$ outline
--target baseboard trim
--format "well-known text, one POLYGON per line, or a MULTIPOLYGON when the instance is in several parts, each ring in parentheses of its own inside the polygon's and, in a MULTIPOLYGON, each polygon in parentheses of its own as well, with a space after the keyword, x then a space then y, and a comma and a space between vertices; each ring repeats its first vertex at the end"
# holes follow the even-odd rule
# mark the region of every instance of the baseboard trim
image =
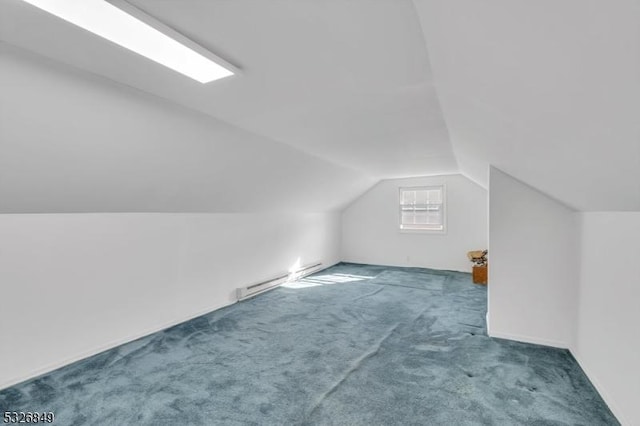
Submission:
POLYGON ((597 378, 597 377, 580 356, 578 356, 574 350, 570 349, 571 354, 592 384, 619 422, 623 425, 631 425, 631 421, 630 423, 623 414, 622 411, 608 392, 597 378))
POLYGON ((375 263, 363 261, 346 260, 342 260, 340 263, 354 264, 359 265, 370 265, 387 267, 410 268, 427 269, 439 271, 456 272, 462 273, 471 274, 471 271, 467 270, 453 269, 415 264, 389 263, 375 263))
POLYGON ((43 367, 36 369, 29 373, 12 378, 7 381, 0 383, 0 390, 2 390, 23 382, 30 380, 51 372, 55 370, 82 360, 119 346, 139 339, 161 331, 203 315, 207 314, 237 303, 236 299, 231 301, 210 307, 204 310, 198 311, 171 321, 161 324, 113 341, 69 358, 49 364, 43 367))
POLYGON ((506 333, 501 332, 489 331, 488 333, 489 337, 493 337, 521 342, 553 347, 561 349, 569 349, 569 345, 567 343, 563 342, 545 339, 522 335, 506 333))
POLYGON ((284 273, 279 277, 269 280, 267 280, 257 285, 268 285, 268 286, 252 293, 248 293, 248 288, 256 286, 256 284, 249 287, 244 287, 236 289, 237 300, 239 302, 250 299, 260 294, 270 291, 287 283, 299 280, 313 274, 323 271, 336 265, 341 262, 337 262, 326 266, 321 262, 316 263, 302 268, 296 272, 284 274, 284 273))

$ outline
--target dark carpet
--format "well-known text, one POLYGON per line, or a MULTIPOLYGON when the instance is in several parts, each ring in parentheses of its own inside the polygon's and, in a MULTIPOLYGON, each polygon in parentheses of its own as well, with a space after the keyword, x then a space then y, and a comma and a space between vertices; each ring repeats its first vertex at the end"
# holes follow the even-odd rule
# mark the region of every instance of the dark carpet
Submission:
POLYGON ((422 269, 341 264, 297 282, 108 351, 0 392, 0 411, 54 411, 58 425, 538 425, 618 425, 616 420, 570 354, 564 350, 489 338, 485 328, 486 288, 471 284, 469 274, 422 269))

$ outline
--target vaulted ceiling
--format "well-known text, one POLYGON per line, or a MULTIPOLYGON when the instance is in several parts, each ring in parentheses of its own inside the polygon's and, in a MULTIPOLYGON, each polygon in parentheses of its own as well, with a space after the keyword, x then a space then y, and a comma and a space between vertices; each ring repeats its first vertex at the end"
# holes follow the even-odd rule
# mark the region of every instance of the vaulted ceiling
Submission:
POLYGON ((455 153, 461 170, 476 181, 486 181, 486 164, 491 164, 578 210, 640 210, 640 0, 541 0, 536 1, 520 0, 415 0, 424 31, 439 96, 455 153))
POLYGON ((434 87, 419 20, 410 1, 377 1, 255 0, 221 1, 196 0, 182 1, 130 0, 134 5, 242 69, 242 75, 206 85, 202 85, 18 0, 3 0, 1 38, 10 43, 170 100, 259 134, 377 177, 389 177, 455 171, 456 166, 434 87))
POLYGON ((67 180, 46 171, 47 161, 36 161, 39 171, 30 173, 30 190, 51 194, 47 203, 31 205, 15 198, 22 188, 16 182, 33 161, 26 161, 43 141, 31 129, 22 133, 6 101, 1 101, 0 154, 0 192, 13 195, 18 211, 54 210, 89 211, 213 211, 244 210, 237 188, 248 191, 258 176, 263 176, 263 203, 283 207, 310 203, 312 211, 339 207, 380 178, 461 172, 484 186, 489 163, 579 210, 640 210, 640 40, 637 23, 640 13, 637 0, 596 1, 426 0, 220 0, 129 0, 132 4, 242 69, 241 74, 203 86, 18 0, 3 0, 0 6, 0 36, 13 73, 2 81, 19 106, 41 116, 56 107, 55 99, 67 94, 83 101, 74 111, 71 100, 60 105, 83 119, 73 125, 87 139, 100 120, 82 109, 93 108, 113 116, 138 113, 129 101, 119 105, 130 112, 118 112, 117 105, 91 105, 90 99, 101 99, 110 84, 125 97, 140 96, 160 109, 179 108, 171 113, 140 114, 139 121, 174 115, 187 118, 166 119, 154 136, 161 139, 173 131, 175 140, 183 129, 199 128, 196 132, 187 131, 181 144, 167 144, 161 161, 151 165, 141 159, 136 163, 115 153, 153 148, 152 140, 142 143, 146 127, 136 123, 135 140, 108 147, 108 139, 128 139, 132 132, 107 128, 108 136, 88 144, 49 143, 51 164, 61 170, 72 158, 55 151, 59 146, 86 165, 71 164, 67 180), (87 82, 81 91, 63 76, 87 82), (100 189, 92 200, 88 184, 100 189), (51 67, 45 76, 33 67, 51 67), (264 177, 278 170, 282 178, 264 177), (102 150, 103 157, 94 157, 95 149, 102 150), (28 78, 41 81, 29 87, 28 78), (19 86, 6 80, 22 80, 19 86))

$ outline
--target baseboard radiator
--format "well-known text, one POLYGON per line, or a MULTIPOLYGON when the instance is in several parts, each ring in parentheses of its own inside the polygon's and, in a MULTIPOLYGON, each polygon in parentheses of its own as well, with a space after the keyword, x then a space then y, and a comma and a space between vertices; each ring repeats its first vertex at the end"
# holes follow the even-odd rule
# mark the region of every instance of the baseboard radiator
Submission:
POLYGON ((297 280, 318 271, 323 268, 321 262, 316 263, 304 266, 292 272, 280 275, 274 278, 245 287, 239 288, 236 291, 238 300, 241 301, 274 288, 288 282, 297 280))

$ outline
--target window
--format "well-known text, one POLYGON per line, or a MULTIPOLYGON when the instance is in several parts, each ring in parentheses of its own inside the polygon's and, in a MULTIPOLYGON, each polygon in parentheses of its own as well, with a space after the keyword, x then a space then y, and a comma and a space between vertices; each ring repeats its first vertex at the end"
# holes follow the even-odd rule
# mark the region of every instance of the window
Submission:
POLYGON ((445 232, 445 193, 444 186, 430 186, 428 187, 422 187, 400 188, 400 229, 404 231, 422 231, 445 232))

